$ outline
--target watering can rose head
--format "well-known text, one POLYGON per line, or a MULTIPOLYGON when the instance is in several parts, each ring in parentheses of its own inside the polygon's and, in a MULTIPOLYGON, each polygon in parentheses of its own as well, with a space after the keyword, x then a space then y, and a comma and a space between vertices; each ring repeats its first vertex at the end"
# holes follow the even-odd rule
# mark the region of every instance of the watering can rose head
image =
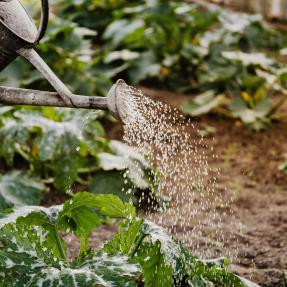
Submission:
POLYGON ((118 118, 124 122, 128 115, 129 108, 129 104, 131 104, 131 99, 132 95, 129 91, 130 87, 125 83, 125 81, 120 79, 112 86, 108 93, 107 98, 107 105, 110 112, 117 118, 118 118))

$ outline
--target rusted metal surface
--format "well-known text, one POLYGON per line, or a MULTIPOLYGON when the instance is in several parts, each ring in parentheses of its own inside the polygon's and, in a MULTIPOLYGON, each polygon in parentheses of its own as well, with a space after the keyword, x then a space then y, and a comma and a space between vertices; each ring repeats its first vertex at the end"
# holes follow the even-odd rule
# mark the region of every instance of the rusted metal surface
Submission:
POLYGON ((3 87, 0 86, 0 104, 7 105, 23 105, 44 106, 65 107, 76 108, 95 109, 99 109, 104 110, 108 109, 107 104, 107 98, 105 97, 92 96, 92 97, 76 95, 72 95, 73 105, 65 103, 59 96, 57 93, 51 92, 33 90, 13 88, 3 87))

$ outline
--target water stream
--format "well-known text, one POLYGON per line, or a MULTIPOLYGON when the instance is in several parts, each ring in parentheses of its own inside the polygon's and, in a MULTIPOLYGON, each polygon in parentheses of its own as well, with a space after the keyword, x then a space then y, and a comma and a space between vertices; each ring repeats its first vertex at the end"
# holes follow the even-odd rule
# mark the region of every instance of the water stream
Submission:
POLYGON ((233 240, 232 235, 227 236, 223 229, 223 222, 235 220, 229 207, 231 197, 225 188, 217 189, 217 180, 220 173, 209 166, 207 152, 209 148, 204 142, 197 129, 191 121, 186 119, 180 112, 161 102, 150 99, 139 90, 122 83, 120 91, 127 101, 124 122, 124 142, 129 145, 135 147, 140 153, 144 154, 152 169, 154 185, 157 186, 160 195, 170 198, 171 206, 164 211, 152 212, 155 207, 150 206, 150 212, 147 212, 146 217, 168 229, 191 248, 196 255, 203 257, 213 257, 223 252, 227 256, 235 257, 236 250, 227 250, 226 247, 229 240, 233 240), (213 251, 218 249, 218 254, 213 251))

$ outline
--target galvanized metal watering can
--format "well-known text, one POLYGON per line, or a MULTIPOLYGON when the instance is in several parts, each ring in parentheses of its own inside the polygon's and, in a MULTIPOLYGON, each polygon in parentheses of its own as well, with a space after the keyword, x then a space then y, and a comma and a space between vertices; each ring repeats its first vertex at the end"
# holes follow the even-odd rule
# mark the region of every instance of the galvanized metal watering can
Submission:
POLYGON ((24 57, 39 70, 55 89, 57 93, 13 88, 4 87, 0 87, 0 104, 17 105, 21 104, 26 105, 37 105, 56 106, 80 108, 90 108, 109 109, 117 116, 119 116, 119 111, 125 111, 123 100, 121 97, 122 93, 119 93, 119 88, 126 84, 120 79, 111 89, 106 98, 100 97, 88 97, 74 95, 54 73, 34 49, 46 32, 49 16, 49 7, 48 0, 41 0, 41 10, 42 14, 40 24, 38 30, 22 5, 18 0, 0 0, 0 72, 20 55, 24 57))

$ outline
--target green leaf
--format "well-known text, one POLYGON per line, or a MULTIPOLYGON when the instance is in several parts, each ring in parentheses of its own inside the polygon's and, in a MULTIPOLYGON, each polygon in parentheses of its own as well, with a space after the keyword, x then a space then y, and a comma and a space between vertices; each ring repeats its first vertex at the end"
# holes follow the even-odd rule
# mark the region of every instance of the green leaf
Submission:
POLYGON ((70 215, 73 211, 77 211, 78 209, 83 207, 90 208, 95 208, 99 210, 102 215, 108 216, 114 218, 124 218, 132 216, 133 218, 135 215, 135 209, 132 205, 127 203, 123 203, 117 196, 109 194, 97 195, 92 194, 87 192, 82 192, 74 195, 72 199, 68 200, 64 205, 63 210, 60 214, 60 220, 65 217, 70 215))
POLYGON ((161 251, 161 244, 158 240, 154 245, 144 244, 141 247, 138 251, 139 261, 143 269, 144 278, 144 282, 146 287, 151 287, 155 286, 162 287, 173 287, 173 269, 170 265, 165 263, 165 255, 161 251))
POLYGON ((244 101, 239 97, 237 97, 232 100, 230 108, 231 112, 234 117, 238 117, 246 124, 252 124, 268 115, 268 114, 272 108, 272 104, 271 104, 270 100, 264 97, 255 105, 253 109, 249 108, 244 101))
POLYGON ((6 121, 4 126, 0 128, 0 138, 1 144, 0 149, 0 153, 4 158, 6 162, 9 166, 13 166, 14 155, 19 152, 19 149, 27 144, 29 137, 29 133, 27 129, 24 125, 18 123, 14 120, 10 119, 6 121))
POLYGON ((140 19, 132 20, 134 21, 129 21, 126 19, 120 19, 122 20, 117 20, 111 23, 107 28, 104 34, 104 38, 106 39, 110 39, 112 44, 115 46, 119 45, 121 42, 125 40, 125 38, 132 34, 137 32, 138 30, 142 31, 145 25, 144 21, 140 19))
POLYGON ((58 144, 54 161, 52 163, 52 170, 54 174, 55 178, 55 185, 60 191, 64 192, 68 190, 72 183, 76 180, 78 173, 78 167, 79 155, 76 149, 80 144, 77 138, 72 134, 68 131, 66 131, 60 136, 55 139, 58 144))
MULTIPOLYGON (((78 176, 78 169, 81 163, 81 159, 91 155, 97 159, 97 151, 102 149, 106 144, 102 137, 103 133, 100 123, 91 123, 96 117, 92 116, 86 120, 84 125, 81 117, 86 115, 80 111, 72 113, 63 112, 61 116, 61 122, 49 119, 38 113, 19 112, 14 113, 22 122, 20 126, 23 125, 31 134, 35 133, 32 150, 34 158, 30 159, 33 164, 44 165, 51 172, 54 177, 54 183, 58 190, 65 192, 71 186, 78 176), (82 152, 85 148, 85 153, 82 152)), ((94 159, 94 164, 98 163, 94 159)), ((32 136, 28 134, 30 138, 32 136)))
POLYGON ((214 91, 208 91, 204 93, 195 97, 195 98, 186 101, 181 108, 183 112, 192 116, 196 116, 208 113, 209 112, 215 108, 220 105, 220 103, 226 98, 222 95, 215 96, 214 91))
POLYGON ((119 60, 128 61, 134 60, 138 58, 140 55, 140 53, 131 51, 129 50, 123 49, 125 50, 117 51, 113 51, 108 54, 105 58, 104 62, 107 63, 108 63, 119 60))
POLYGON ((95 199, 88 193, 78 193, 71 199, 66 202, 65 203, 57 221, 57 228, 63 229, 68 232, 74 232, 80 239, 80 254, 85 253, 87 250, 88 239, 94 229, 102 223, 100 216, 92 209, 95 203, 95 199))
MULTIPOLYGON (((145 242, 148 242, 152 246, 156 245, 160 242, 160 252, 164 259, 164 266, 160 265, 160 267, 168 270, 171 268, 172 272, 167 274, 171 275, 175 278, 176 282, 181 282, 187 271, 186 269, 187 263, 186 253, 184 253, 181 245, 177 242, 161 227, 149 221, 145 221, 142 226, 142 232, 147 235, 145 242)), ((195 258, 191 256, 188 260, 192 260, 195 258)), ((162 264, 160 260, 159 264, 162 264)))
POLYGON ((45 186, 38 177, 32 177, 29 173, 25 172, 15 171, 10 172, 4 175, 0 176, 0 210, 1 210, 15 206, 31 205, 35 205, 40 204, 44 190, 45 190, 45 186))
POLYGON ((227 59, 241 62, 243 65, 248 66, 252 65, 257 66, 268 69, 270 68, 270 66, 274 65, 274 60, 266 57, 263 53, 246 53, 239 51, 226 51, 221 53, 227 59))
POLYGON ((124 144, 118 141, 114 140, 110 142, 110 148, 114 154, 104 153, 99 153, 100 167, 105 171, 117 170, 122 171, 129 170, 126 174, 131 181, 134 185, 136 187, 140 189, 144 190, 149 188, 149 183, 146 178, 146 170, 149 170, 149 166, 147 162, 142 155, 138 153, 135 149, 124 144))
MULTIPOLYGON (((32 206, 30 207, 24 207, 16 209, 11 213, 4 215, 4 217, 0 219, 0 240, 1 244, 0 253, 0 270, 4 271, 6 269, 12 273, 23 272, 24 277, 26 273, 32 272, 37 269, 42 267, 46 264, 53 264, 58 267, 59 261, 62 257, 61 251, 58 244, 58 239, 54 228, 54 224, 59 213, 60 207, 53 207, 49 209, 42 207, 32 206)), ((64 246, 63 241, 60 245, 64 246)), ((17 278, 20 280, 21 276, 17 278)), ((21 286, 16 284, 15 286, 21 286)))
POLYGON ((156 57, 154 52, 152 51, 146 51, 148 52, 143 52, 138 59, 134 62, 129 71, 129 76, 133 84, 137 84, 141 82, 140 81, 158 76, 160 72, 161 66, 156 57))
POLYGON ((130 200, 135 201, 134 194, 133 196, 134 189, 129 179, 124 177, 125 171, 110 170, 112 171, 101 171, 97 171, 93 177, 91 181, 89 191, 94 194, 113 194, 119 196, 120 199, 125 202, 129 202, 130 200), (125 182, 128 181, 128 183, 125 182))
POLYGON ((130 255, 135 252, 137 247, 136 243, 138 239, 142 239, 141 236, 141 230, 143 222, 143 220, 141 219, 137 219, 133 220, 128 220, 124 222, 119 226, 119 230, 115 236, 113 240, 108 241, 104 246, 104 249, 107 253, 112 254, 118 254, 118 253, 126 255, 130 255))
POLYGON ((158 286, 160 287, 187 284, 187 280, 191 286, 199 287, 203 286, 246 287, 241 279, 226 270, 229 263, 227 259, 222 257, 216 259, 202 260, 195 257, 181 243, 176 241, 161 227, 151 222, 138 219, 129 219, 121 224, 118 232, 113 239, 105 244, 104 250, 110 254, 123 254, 131 256, 141 264, 145 286, 158 286))
MULTIPOLYGON (((0 285, 9 287, 32 286, 72 286, 93 287, 97 285, 104 286, 136 287, 136 278, 139 273, 139 266, 125 256, 110 256, 104 253, 99 253, 91 252, 80 260, 73 263, 70 267, 65 258, 65 245, 59 236, 56 226, 60 224, 59 220, 63 219, 64 216, 71 215, 74 220, 78 216, 85 216, 88 214, 83 212, 83 208, 90 207, 93 203, 85 197, 81 200, 79 194, 74 202, 68 201, 64 206, 60 206, 48 208, 40 207, 24 207, 7 214, 3 214, 0 220, 0 285)), ((80 224, 79 229, 84 230, 91 228, 84 224, 83 220, 88 220, 92 218, 85 217, 74 221, 80 224)))
POLYGON ((135 217, 135 209, 132 205, 127 203, 123 203, 119 198, 119 197, 112 195, 95 195, 97 198, 97 206, 95 206, 95 207, 100 209, 102 214, 110 217, 117 218, 135 217))
POLYGON ((37 272, 29 282, 29 286, 39 286, 41 283, 43 286, 64 287, 68 286, 75 287, 85 287, 104 286, 108 287, 112 286, 127 287, 136 287, 137 285, 135 279, 136 275, 139 273, 139 269, 137 265, 129 261, 127 257, 119 256, 110 257, 105 254, 93 254, 90 258, 86 258, 85 263, 80 266, 76 266, 72 268, 67 267, 55 268, 48 266, 37 272))

